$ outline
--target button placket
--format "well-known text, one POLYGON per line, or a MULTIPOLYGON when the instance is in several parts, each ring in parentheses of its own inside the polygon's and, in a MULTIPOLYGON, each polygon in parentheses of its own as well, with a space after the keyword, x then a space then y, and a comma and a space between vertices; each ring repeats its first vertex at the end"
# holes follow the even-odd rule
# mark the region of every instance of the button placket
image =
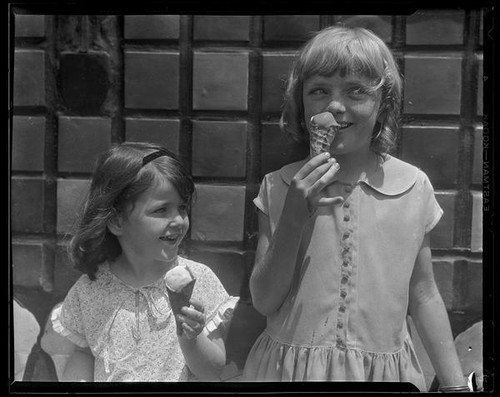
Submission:
POLYGON ((350 194, 353 190, 353 186, 347 184, 344 188, 344 192, 348 194, 342 206, 343 210, 344 231, 341 236, 341 243, 340 241, 342 261, 341 263, 340 300, 338 308, 336 330, 337 328, 336 346, 341 349, 346 349, 345 336, 345 319, 347 308, 346 297, 347 299, 352 257, 352 253, 351 249, 352 241, 352 235, 354 231, 351 221, 353 219, 352 208, 350 202, 352 198, 350 194))

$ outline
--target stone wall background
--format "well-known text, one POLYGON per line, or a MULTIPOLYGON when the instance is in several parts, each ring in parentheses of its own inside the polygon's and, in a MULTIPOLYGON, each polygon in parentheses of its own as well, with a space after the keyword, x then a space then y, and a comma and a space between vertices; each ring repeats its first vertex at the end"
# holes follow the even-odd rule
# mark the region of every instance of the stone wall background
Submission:
MULTIPOLYGON (((454 336, 483 318, 483 259, 483 20, 486 10, 420 10, 410 15, 169 15, 56 15, 13 10, 10 22, 11 41, 10 198, 10 269, 12 297, 34 316, 42 334, 50 309, 59 302, 79 275, 68 263, 64 247, 77 207, 88 184, 96 155, 113 143, 128 140, 147 140, 165 144, 181 156, 191 171, 197 186, 197 201, 191 213, 191 229, 182 248, 186 256, 211 266, 231 294, 241 296, 243 305, 227 355, 241 367, 254 338, 264 327, 264 319, 252 309, 247 282, 253 263, 257 229, 257 213, 252 203, 264 174, 305 156, 305 150, 283 137, 277 125, 286 74, 295 50, 307 39, 309 33, 340 21, 372 28, 394 51, 405 79, 403 125, 396 155, 422 168, 429 175, 445 215, 431 234, 435 275, 451 319, 454 336)), ((28 351, 23 380, 55 379, 51 362, 36 342, 28 351)), ((19 337, 21 329, 14 329, 14 338, 19 337)))

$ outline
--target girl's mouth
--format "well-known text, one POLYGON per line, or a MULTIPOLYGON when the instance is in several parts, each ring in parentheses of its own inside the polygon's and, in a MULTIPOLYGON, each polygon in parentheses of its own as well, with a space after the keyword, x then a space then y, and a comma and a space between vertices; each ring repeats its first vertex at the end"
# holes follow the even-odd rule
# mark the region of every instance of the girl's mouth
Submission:
POLYGON ((340 125, 339 130, 342 130, 347 128, 351 126, 354 123, 346 122, 339 122, 340 125))
POLYGON ((161 236, 159 240, 164 241, 172 244, 175 243, 181 239, 182 235, 183 234, 171 234, 169 235, 161 236))

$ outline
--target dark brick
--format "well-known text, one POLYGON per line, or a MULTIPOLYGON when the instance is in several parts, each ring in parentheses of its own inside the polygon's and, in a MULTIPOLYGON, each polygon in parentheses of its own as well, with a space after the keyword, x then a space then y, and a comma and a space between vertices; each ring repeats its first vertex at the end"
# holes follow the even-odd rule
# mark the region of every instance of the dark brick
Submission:
POLYGON ((58 179, 57 184, 57 232, 63 234, 70 232, 76 220, 77 214, 90 186, 90 180, 66 179, 58 179))
POLYGON ((12 250, 12 267, 13 285, 27 287, 39 287, 41 273, 42 263, 44 256, 44 248, 42 242, 29 242, 13 242, 11 246, 12 250))
POLYGON ((428 44, 435 45, 442 45, 453 44, 458 45, 463 43, 464 12, 460 10, 447 10, 443 11, 439 10, 434 10, 430 11, 419 10, 408 16, 406 26, 406 43, 410 45, 424 45, 428 44))
POLYGON ((12 146, 12 169, 18 171, 43 171, 44 167, 44 155, 45 125, 46 121, 44 117, 18 116, 13 116, 13 123, 12 146))
POLYGON ((483 228, 483 193, 478 191, 471 191, 472 199, 472 213, 471 236, 471 248, 470 246, 472 252, 482 252, 483 228))
POLYGON ((483 308, 483 291, 484 287, 483 282, 483 264, 481 260, 477 261, 468 261, 466 264, 466 271, 463 280, 463 284, 456 287, 458 290, 465 291, 463 295, 464 298, 463 303, 463 308, 469 312, 476 313, 482 318, 483 308))
POLYGON ((201 241, 243 241, 243 234, 245 207, 245 186, 239 186, 213 185, 203 184, 196 184, 197 197, 193 206, 191 218, 191 239, 201 241))
POLYGON ((241 296, 241 290, 247 275, 246 272, 245 253, 233 249, 199 248, 190 252, 189 259, 202 263, 210 267, 218 277, 228 293, 233 296, 241 296))
POLYGON ((102 106, 108 94, 109 83, 110 79, 109 74, 109 56, 105 53, 91 52, 93 53, 63 53, 60 58, 59 65, 60 92, 66 106, 77 115, 94 115, 99 114, 102 106))
POLYGON ((100 153, 110 147, 111 143, 111 120, 106 118, 65 117, 59 117, 58 171, 62 172, 92 172, 97 158, 100 153))
POLYGON ((46 102, 45 97, 45 52, 41 50, 16 50, 14 55, 13 92, 13 102, 14 106, 45 106, 46 102))
POLYGON ((78 279, 82 274, 82 273, 75 269, 69 258, 67 251, 66 245, 62 244, 58 244, 56 254, 55 268, 54 275, 54 289, 53 293, 59 296, 64 297, 71 287, 78 279))
POLYGON ((405 77, 406 87, 404 95, 404 112, 412 114, 447 114, 456 115, 460 114, 461 88, 461 69, 462 59, 460 55, 436 55, 424 54, 416 55, 412 54, 405 57, 405 67, 404 71, 405 77))
POLYGON ((320 19, 318 15, 272 15, 264 16, 264 41, 306 41, 310 36, 308 35, 320 29, 320 19))
POLYGON ((261 152, 261 177, 267 173, 276 170, 289 163, 304 159, 308 154, 309 149, 307 144, 300 144, 293 141, 280 130, 279 125, 268 123, 263 123, 262 127, 261 152))
POLYGON ((458 126, 408 126, 403 128, 402 141, 402 159, 422 169, 429 177, 433 185, 456 183, 457 177, 458 155, 458 126))
POLYGON ((194 33, 193 31, 194 40, 215 40, 222 41, 226 40, 237 41, 249 41, 249 34, 250 18, 247 16, 214 16, 216 15, 204 16, 196 15, 194 18, 194 33))
POLYGON ((129 15, 124 17, 124 35, 125 39, 178 39, 180 22, 178 15, 129 15))
POLYGON ((137 119, 125 118, 126 138, 127 141, 143 141, 155 143, 163 145, 176 154, 179 155, 180 121, 177 119, 144 119, 146 118, 137 119))
POLYGON ((179 87, 179 54, 176 52, 161 52, 131 51, 125 51, 125 108, 150 109, 178 109, 179 87))
POLYGON ((11 180, 11 227, 13 231, 22 232, 30 232, 39 233, 43 232, 43 220, 45 200, 44 193, 44 180, 39 178, 25 177, 13 177, 11 180))
POLYGON ((15 16, 15 37, 45 37, 45 15, 25 15, 19 14, 15 16))
POLYGON ((193 108, 197 110, 247 110, 248 84, 248 73, 249 59, 248 52, 214 53, 195 52, 193 63, 193 108))
POLYGON ((440 220, 431 232, 431 248, 452 248, 454 239, 455 211, 455 204, 457 193, 450 191, 438 191, 436 194, 436 199, 444 212, 440 220))
POLYGON ((263 112, 279 112, 283 103, 283 100, 286 87, 286 82, 291 65, 294 58, 294 54, 278 53, 265 53, 263 56, 263 67, 262 90, 262 108, 263 112))
POLYGON ((472 179, 472 183, 477 184, 482 184, 483 164, 483 131, 482 126, 477 126, 474 131, 474 137, 473 160, 472 179))
POLYGON ((240 121, 238 122, 215 121, 193 121, 193 160, 192 171, 194 176, 219 177, 244 177, 246 172, 246 156, 247 122, 240 121))
POLYGON ((353 26, 362 27, 372 31, 374 33, 381 38, 384 42, 389 43, 392 41, 392 25, 391 23, 392 17, 387 15, 344 15, 339 18, 338 22, 340 22, 348 26, 353 26))

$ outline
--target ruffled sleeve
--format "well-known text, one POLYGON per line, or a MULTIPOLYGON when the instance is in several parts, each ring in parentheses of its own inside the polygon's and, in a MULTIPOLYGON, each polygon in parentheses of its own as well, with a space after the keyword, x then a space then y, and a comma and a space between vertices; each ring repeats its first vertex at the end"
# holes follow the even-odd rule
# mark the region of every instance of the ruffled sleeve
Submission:
POLYGON ((261 183, 258 195, 253 201, 256 207, 264 213, 264 214, 269 215, 268 202, 268 193, 267 195, 268 188, 267 190, 268 184, 268 176, 266 175, 261 183))
POLYGON ((78 281, 70 290, 61 305, 57 305, 53 310, 51 314, 51 320, 54 331, 63 336, 80 347, 84 348, 89 346, 84 333, 84 327, 82 319, 82 315, 80 299, 78 292, 78 281))
POLYGON ((210 333, 214 332, 217 328, 226 327, 232 318, 232 314, 239 300, 239 297, 230 296, 227 292, 219 279, 213 271, 207 266, 199 263, 184 259, 187 261, 187 266, 193 271, 196 278, 196 282, 193 293, 193 297, 201 302, 204 306, 206 317, 206 331, 210 333))

